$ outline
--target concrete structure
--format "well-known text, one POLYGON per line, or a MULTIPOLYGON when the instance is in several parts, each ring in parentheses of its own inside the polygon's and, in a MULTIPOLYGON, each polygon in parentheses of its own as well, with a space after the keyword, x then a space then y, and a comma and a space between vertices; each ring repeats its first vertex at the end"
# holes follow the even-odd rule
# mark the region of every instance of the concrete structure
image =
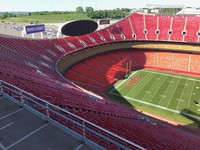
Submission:
POLYGON ((90 144, 83 144, 81 138, 75 136, 47 121, 37 116, 29 111, 23 107, 13 102, 12 98, 5 96, 1 96, 0 99, 0 150, 14 150, 18 149, 23 150, 40 150, 49 149, 47 150, 55 149, 64 150, 69 149, 84 150, 93 149, 97 149, 90 144))

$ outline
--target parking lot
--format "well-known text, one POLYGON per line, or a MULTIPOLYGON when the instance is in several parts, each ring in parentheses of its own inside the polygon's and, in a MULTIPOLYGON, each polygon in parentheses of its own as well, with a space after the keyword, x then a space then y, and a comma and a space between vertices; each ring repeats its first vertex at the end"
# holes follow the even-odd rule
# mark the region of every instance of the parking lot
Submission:
MULTIPOLYGON (((22 23, 6 22, 8 23, 4 22, 1 22, 0 25, 0 34, 10 35, 15 36, 22 37, 23 26, 27 25, 31 25, 29 24, 22 23)), ((43 38, 55 38, 57 37, 58 27, 61 25, 57 23, 53 24, 45 24, 45 30, 42 34, 43 34, 43 38)), ((34 36, 34 38, 40 39, 41 38, 41 33, 35 33, 34 36)), ((28 34, 23 36, 26 38, 32 38, 32 34, 28 34)))

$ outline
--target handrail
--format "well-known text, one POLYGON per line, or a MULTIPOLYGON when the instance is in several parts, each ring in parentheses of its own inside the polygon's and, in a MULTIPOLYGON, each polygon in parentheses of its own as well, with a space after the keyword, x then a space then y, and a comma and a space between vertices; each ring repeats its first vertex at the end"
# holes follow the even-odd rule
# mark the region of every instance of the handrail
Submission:
MULTIPOLYGON (((24 104, 29 105, 30 102, 31 102, 32 105, 33 103, 38 106, 44 108, 46 113, 47 111, 49 112, 45 114, 47 118, 51 117, 51 115, 49 115, 50 112, 59 116, 77 125, 82 128, 82 129, 87 130, 92 133, 124 149, 130 149, 125 146, 117 141, 113 140, 116 139, 117 139, 130 145, 142 150, 146 150, 143 147, 133 142, 128 140, 109 131, 89 121, 70 112, 65 109, 61 108, 38 97, 19 88, 13 85, 8 83, 1 80, 0 81, 0 90, 4 92, 4 89, 8 90, 13 93, 17 95, 22 99, 26 99, 21 102, 24 104), (111 136, 112 137, 107 137, 101 133, 96 131, 86 125, 88 125, 89 125, 95 128, 93 129, 97 129, 111 136), (80 123, 75 120, 73 120, 73 117, 79 120, 82 123, 80 123), (68 115, 72 117, 72 118, 67 117, 66 115, 68 115), (25 102, 29 100, 29 104, 25 102), (111 138, 113 137, 114 139, 111 138)), ((83 136, 85 136, 85 133, 83 133, 83 136)), ((51 118, 51 119, 55 120, 52 118, 51 118)))

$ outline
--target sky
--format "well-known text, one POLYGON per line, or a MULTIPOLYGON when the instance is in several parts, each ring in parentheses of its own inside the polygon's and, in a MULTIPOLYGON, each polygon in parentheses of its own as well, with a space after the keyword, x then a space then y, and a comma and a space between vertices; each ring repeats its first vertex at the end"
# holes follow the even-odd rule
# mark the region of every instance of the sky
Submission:
POLYGON ((170 5, 181 5, 195 7, 200 7, 200 3, 199 0, 149 0, 0 0, 0 12, 8 11, 75 11, 78 6, 82 6, 84 8, 88 6, 90 6, 97 10, 111 9, 118 8, 139 8, 146 7, 148 3, 149 4, 170 5))

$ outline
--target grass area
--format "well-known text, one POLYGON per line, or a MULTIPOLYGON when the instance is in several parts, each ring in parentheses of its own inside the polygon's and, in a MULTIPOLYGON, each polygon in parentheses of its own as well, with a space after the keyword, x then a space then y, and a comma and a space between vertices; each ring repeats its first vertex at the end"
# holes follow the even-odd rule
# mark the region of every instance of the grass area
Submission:
POLYGON ((69 13, 67 14, 59 14, 43 15, 24 15, 18 16, 15 18, 14 18, 0 19, 0 21, 11 22, 30 23, 37 23, 35 22, 42 23, 61 23, 66 22, 71 20, 84 19, 89 19, 86 14, 82 13, 69 13))
POLYGON ((165 72, 161 71, 156 71, 145 69, 135 71, 126 79, 122 79, 118 82, 111 88, 107 91, 107 95, 116 100, 127 105, 140 109, 140 110, 178 122, 179 122, 196 127, 200 128, 200 121, 196 120, 200 118, 200 78, 191 76, 165 72))

